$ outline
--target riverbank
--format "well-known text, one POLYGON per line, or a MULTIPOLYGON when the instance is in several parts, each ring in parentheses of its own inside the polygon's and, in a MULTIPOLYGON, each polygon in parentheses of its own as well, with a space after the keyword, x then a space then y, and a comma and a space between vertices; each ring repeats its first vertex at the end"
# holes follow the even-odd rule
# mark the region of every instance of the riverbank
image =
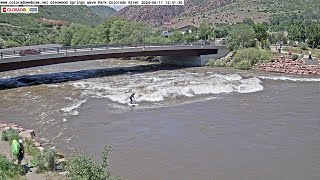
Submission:
MULTIPOLYGON (((36 173, 37 168, 30 165, 31 160, 35 158, 30 155, 26 153, 26 149, 25 150, 25 157, 21 163, 23 168, 25 172, 22 176, 21 178, 23 179, 32 180, 62 180, 66 178, 62 175, 64 173, 58 174, 58 172, 48 172, 40 174, 36 173)), ((30 129, 27 129, 17 124, 4 121, 0 121, 0 134, 2 135, 4 131, 11 129, 15 130, 24 141, 25 147, 26 148, 26 141, 32 140, 31 141, 33 142, 32 146, 38 149, 40 152, 44 150, 41 143, 36 139, 38 139, 34 130, 30 129)), ((2 140, 0 142, 0 155, 6 157, 10 162, 12 158, 13 158, 11 154, 11 147, 9 142, 2 140)), ((64 162, 64 158, 62 154, 56 153, 61 157, 58 161, 59 163, 64 162)))
POLYGON ((273 72, 290 74, 305 75, 320 75, 320 65, 308 65, 305 59, 298 59, 294 60, 290 58, 282 56, 283 57, 276 57, 276 59, 272 62, 267 63, 257 66, 255 69, 268 72, 273 72))

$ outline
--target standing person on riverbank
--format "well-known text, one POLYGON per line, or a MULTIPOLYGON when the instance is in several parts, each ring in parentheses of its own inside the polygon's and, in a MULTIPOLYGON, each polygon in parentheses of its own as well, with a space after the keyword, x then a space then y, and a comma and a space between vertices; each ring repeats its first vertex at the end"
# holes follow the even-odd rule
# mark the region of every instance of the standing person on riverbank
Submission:
POLYGON ((312 60, 312 53, 313 52, 309 51, 309 60, 312 60))
POLYGON ((20 146, 17 140, 14 139, 12 142, 11 147, 11 153, 14 160, 18 159, 18 157, 20 146))
POLYGON ((19 151, 17 157, 19 166, 20 164, 21 166, 21 162, 24 158, 24 148, 23 141, 21 138, 19 141, 19 151))

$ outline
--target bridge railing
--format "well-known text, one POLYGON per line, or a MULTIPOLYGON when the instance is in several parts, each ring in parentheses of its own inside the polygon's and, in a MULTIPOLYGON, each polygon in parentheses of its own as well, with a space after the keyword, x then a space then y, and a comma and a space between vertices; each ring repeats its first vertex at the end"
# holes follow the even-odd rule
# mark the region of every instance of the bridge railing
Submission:
MULTIPOLYGON (((163 46, 161 47, 170 46, 180 47, 183 46, 183 47, 190 46, 207 46, 220 45, 224 45, 222 44, 218 44, 215 42, 197 42, 193 43, 179 42, 173 42, 169 43, 142 43, 144 44, 138 43, 114 44, 101 44, 91 45, 75 46, 71 46, 53 47, 45 48, 33 49, 43 54, 58 54, 63 53, 66 55, 69 53, 80 51, 87 51, 100 50, 115 49, 134 48, 150 48, 158 46, 163 46)), ((13 51, 6 51, 5 48, 2 52, 0 48, 0 59, 13 57, 17 57, 21 56, 18 54, 22 51, 17 50, 13 51)))

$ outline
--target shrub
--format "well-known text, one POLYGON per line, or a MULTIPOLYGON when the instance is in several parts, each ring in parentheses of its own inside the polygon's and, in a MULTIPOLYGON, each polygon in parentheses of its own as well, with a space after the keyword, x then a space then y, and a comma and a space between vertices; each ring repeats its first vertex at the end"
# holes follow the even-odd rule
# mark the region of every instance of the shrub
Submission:
POLYGON ((221 59, 210 59, 206 65, 208 66, 221 67, 225 67, 225 64, 223 60, 221 59))
POLYGON ((265 50, 253 48, 248 48, 246 49, 238 50, 235 54, 232 62, 232 66, 237 69, 249 69, 256 64, 258 64, 270 62, 271 58, 272 57, 270 52, 265 50))
POLYGON ((304 50, 308 50, 308 45, 305 43, 301 43, 300 46, 301 49, 304 50))
POLYGON ((221 67, 226 67, 227 65, 228 59, 210 59, 206 65, 208 66, 221 67))
POLYGON ((32 165, 37 165, 37 172, 53 171, 57 162, 57 158, 56 153, 54 150, 50 149, 46 149, 41 152, 35 155, 34 159, 32 163, 34 164, 32 165))
POLYGON ((18 141, 19 139, 19 135, 17 131, 11 128, 10 129, 2 131, 2 134, 1 139, 7 141, 9 141, 10 144, 14 139, 18 141))
POLYGON ((41 152, 40 151, 40 150, 33 146, 33 142, 34 144, 33 140, 26 138, 25 141, 25 153, 32 156, 33 157, 34 157, 41 152))
POLYGON ((107 165, 107 160, 112 150, 110 146, 105 146, 104 151, 102 155, 102 160, 101 164, 97 164, 93 161, 92 157, 81 153, 74 156, 69 159, 66 164, 65 169, 68 173, 67 178, 71 180, 77 180, 79 179, 84 180, 99 179, 103 180, 120 179, 119 177, 114 176, 107 170, 108 164, 107 165))
POLYGON ((293 54, 292 56, 292 60, 294 60, 294 61, 299 58, 298 54, 293 54))
POLYGON ((72 180, 83 179, 83 180, 96 179, 107 179, 107 174, 101 165, 97 165, 93 162, 92 158, 86 155, 82 154, 78 154, 70 159, 67 163, 66 165, 66 169, 68 173, 67 177, 72 180))
POLYGON ((242 60, 238 62, 235 64, 234 63, 234 68, 243 70, 247 70, 251 69, 252 65, 251 66, 250 60, 246 59, 244 60, 242 60))
POLYGON ((14 164, 14 163, 6 159, 5 157, 1 156, 0 157, 0 179, 18 179, 22 174, 23 176, 24 170, 21 165, 14 164))

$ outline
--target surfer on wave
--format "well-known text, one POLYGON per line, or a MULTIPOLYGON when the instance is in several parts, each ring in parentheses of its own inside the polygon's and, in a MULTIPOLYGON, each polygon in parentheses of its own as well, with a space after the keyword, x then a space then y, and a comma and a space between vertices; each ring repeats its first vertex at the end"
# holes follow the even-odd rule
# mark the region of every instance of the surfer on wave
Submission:
POLYGON ((130 98, 129 96, 130 102, 130 104, 135 104, 135 96, 134 98, 135 94, 134 92, 133 94, 131 94, 130 98))

